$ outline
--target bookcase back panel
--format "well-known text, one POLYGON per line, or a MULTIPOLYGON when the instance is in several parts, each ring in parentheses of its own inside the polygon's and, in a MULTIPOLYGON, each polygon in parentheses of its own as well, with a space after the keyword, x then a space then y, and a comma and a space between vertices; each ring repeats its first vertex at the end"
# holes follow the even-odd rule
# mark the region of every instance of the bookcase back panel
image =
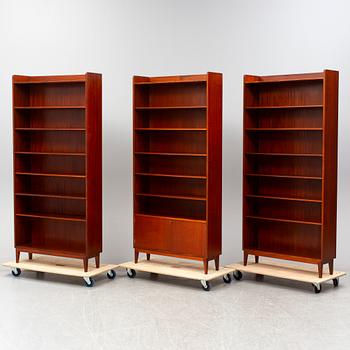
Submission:
POLYGON ((63 156, 41 155, 16 155, 15 161, 15 165, 16 171, 21 172, 47 173, 60 174, 85 175, 85 156, 63 156))
POLYGON ((246 179, 246 194, 251 195, 256 195, 269 196, 289 198, 298 198, 309 199, 322 200, 322 182, 319 180, 288 179, 282 178, 280 179, 276 178, 254 178, 256 177, 246 179))
POLYGON ((323 113, 322 108, 307 108, 303 109, 283 109, 253 110, 246 110, 245 127, 248 128, 322 128, 322 119, 323 113))
POLYGON ((85 84, 81 82, 75 83, 67 83, 34 84, 14 84, 14 107, 19 107, 53 106, 84 106, 85 102, 85 84))
POLYGON ((15 145, 15 152, 51 152, 74 153, 85 153, 85 132, 75 132, 74 137, 70 131, 51 131, 43 132, 39 131, 37 132, 31 131, 33 132, 17 132, 17 135, 14 136, 17 137, 17 141, 15 145), (19 138, 19 133, 21 134, 19 138))
POLYGON ((205 198, 206 194, 206 181, 198 179, 190 179, 162 177, 138 176, 135 181, 135 187, 136 193, 156 194, 167 195, 190 196, 201 197, 205 198))
POLYGON ((195 109, 173 110, 168 110, 137 111, 135 115, 135 127, 138 128, 206 128, 206 109, 195 109))
POLYGON ((138 155, 135 159, 135 172, 138 173, 164 174, 177 175, 202 176, 206 176, 206 157, 176 156, 142 156, 138 155))
POLYGON ((135 107, 165 107, 170 106, 174 107, 179 106, 206 106, 206 82, 200 82, 202 83, 195 82, 197 83, 171 84, 150 85, 144 86, 135 86, 135 107))
POLYGON ((248 156, 250 160, 246 162, 246 173, 260 174, 269 175, 282 175, 297 176, 322 177, 322 157, 300 157, 290 156, 286 157, 282 156, 248 156))
POLYGON ((279 219, 307 221, 321 223, 321 203, 304 202, 294 201, 290 201, 274 199, 247 198, 247 215, 279 219))
POLYGON ((301 81, 297 83, 293 82, 262 84, 258 86, 250 86, 248 87, 251 98, 251 106, 293 106, 316 105, 323 105, 323 85, 322 81, 301 81))
POLYGON ((34 248, 38 248, 52 250, 79 252, 82 253, 85 251, 85 222, 69 222, 46 219, 25 218, 19 217, 16 220, 17 233, 16 240, 16 245, 32 246, 34 248))
POLYGON ((257 249, 270 252, 305 257, 316 258, 320 258, 321 244, 321 230, 319 226, 299 224, 273 223, 265 222, 248 222, 249 233, 247 237, 245 249, 257 249))
POLYGON ((319 154, 322 154, 322 133, 318 132, 300 131, 297 132, 293 131, 273 132, 253 133, 249 133, 246 151, 250 152, 273 153, 319 154))
POLYGON ((160 216, 177 217, 182 218, 204 220, 206 219, 206 207, 205 202, 199 201, 189 200, 161 198, 151 198, 138 196, 138 202, 136 206, 136 213, 140 214, 144 214, 160 216))
POLYGON ((154 131, 156 132, 143 133, 136 138, 135 145, 135 152, 150 152, 189 153, 193 153, 206 154, 206 134, 201 132, 188 132, 190 131, 182 132, 164 132, 154 131))
POLYGON ((81 200, 70 199, 48 198, 25 197, 21 197, 16 199, 16 208, 18 213, 23 214, 36 214, 40 215, 53 214, 58 216, 71 217, 75 217, 79 219, 85 219, 86 207, 85 201, 81 200))
POLYGON ((17 175, 15 178, 15 192, 18 193, 41 194, 46 195, 53 195, 70 196, 85 197, 86 191, 85 179, 63 178, 57 177, 35 176, 29 176, 17 175))
POLYGON ((47 109, 45 110, 19 110, 15 111, 14 117, 15 123, 15 128, 85 128, 85 109, 55 109, 51 110, 47 109))

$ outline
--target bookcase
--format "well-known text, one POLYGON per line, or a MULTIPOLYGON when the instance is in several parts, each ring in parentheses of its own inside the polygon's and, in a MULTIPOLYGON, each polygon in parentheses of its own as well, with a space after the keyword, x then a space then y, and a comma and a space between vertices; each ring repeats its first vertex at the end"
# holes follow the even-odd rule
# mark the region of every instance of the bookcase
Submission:
POLYGON ((322 277, 323 264, 329 263, 329 271, 333 275, 333 261, 336 255, 337 163, 338 78, 338 72, 329 70, 320 73, 268 76, 257 76, 245 75, 244 80, 244 131, 243 182, 243 237, 244 265, 247 264, 248 255, 254 255, 257 264, 260 256, 291 260, 318 265, 319 276, 322 277))
POLYGON ((13 112, 14 208, 16 263, 20 258, 20 252, 26 252, 32 260, 32 253, 82 259, 85 271, 88 271, 88 258, 95 258, 96 267, 99 267, 99 256, 102 251, 102 132, 101 124, 102 110, 102 75, 93 73, 83 75, 51 76, 31 76, 13 75, 13 112))
POLYGON ((219 257, 221 253, 221 213, 222 161, 222 73, 208 73, 201 75, 154 77, 133 76, 133 118, 134 136, 133 140, 134 162, 134 240, 135 262, 138 261, 139 252, 146 253, 149 260, 151 254, 163 255, 203 261, 205 274, 208 272, 208 261, 215 260, 216 269, 219 269, 219 257))

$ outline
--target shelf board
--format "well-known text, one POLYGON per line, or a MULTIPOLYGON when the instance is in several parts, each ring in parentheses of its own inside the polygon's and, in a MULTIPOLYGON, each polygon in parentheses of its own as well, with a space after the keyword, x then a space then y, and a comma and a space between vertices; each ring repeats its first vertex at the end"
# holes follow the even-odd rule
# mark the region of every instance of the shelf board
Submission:
POLYGON ((317 263, 321 260, 318 258, 313 258, 302 256, 291 255, 287 252, 283 253, 284 252, 277 252, 269 251, 253 248, 244 249, 245 252, 251 255, 263 256, 272 258, 276 258, 278 259, 296 261, 308 263, 317 263))
POLYGON ((202 201, 206 201, 206 199, 205 197, 193 196, 188 196, 172 195, 156 194, 140 193, 136 193, 137 196, 139 196, 153 197, 162 198, 176 199, 185 200, 191 200, 202 201))
POLYGON ((82 216, 66 215, 51 214, 41 213, 17 213, 14 215, 21 217, 25 217, 43 219, 57 220, 66 221, 82 222, 86 222, 86 218, 82 216))
POLYGON ((34 246, 30 244, 24 244, 20 245, 16 245, 16 249, 22 252, 32 252, 32 253, 48 255, 65 257, 78 258, 84 258, 85 256, 85 252, 72 250, 62 249, 61 248, 57 249, 34 246))
POLYGON ((33 197, 48 198, 64 199, 81 200, 86 200, 86 197, 80 196, 59 195, 57 194, 48 194, 30 193, 15 193, 15 196, 33 197))
POLYGON ((250 106, 244 108, 247 110, 252 110, 271 109, 310 109, 323 108, 323 105, 321 104, 318 104, 314 105, 290 105, 272 106, 250 106))
POLYGON ((164 177, 178 178, 191 179, 204 179, 204 181, 207 177, 206 176, 188 175, 170 174, 149 173, 142 173, 138 172, 134 174, 138 176, 145 176, 164 177))
POLYGON ((170 80, 150 81, 134 82, 134 85, 163 85, 190 84, 202 83, 206 83, 208 81, 204 78, 200 79, 192 80, 170 80))
POLYGON ((313 82, 323 82, 323 77, 316 77, 312 78, 299 78, 283 79, 267 80, 263 80, 251 81, 245 82, 245 85, 252 85, 271 84, 281 84, 286 83, 286 84, 290 83, 294 83, 313 82))
POLYGON ((245 197, 249 198, 258 199, 278 200, 293 201, 303 202, 318 203, 322 203, 322 200, 314 199, 299 198, 287 197, 266 196, 264 195, 246 195, 245 197))
POLYGON ((208 107, 205 105, 198 105, 194 106, 161 106, 155 107, 157 106, 151 107, 135 107, 135 110, 158 110, 181 109, 205 109, 208 107))
POLYGON ((199 222, 206 223, 206 220, 195 219, 179 217, 169 216, 147 214, 135 213, 135 216, 147 217, 154 218, 169 219, 174 220, 178 220, 195 222, 199 222))
POLYGON ((34 80, 30 80, 24 81, 26 80, 18 81, 14 81, 13 84, 18 85, 23 85, 42 84, 58 84, 81 83, 85 83, 86 79, 85 76, 82 76, 77 79, 64 79, 64 77, 63 77, 60 79, 59 77, 55 77, 54 80, 40 79, 34 80))
POLYGON ((36 131, 45 131, 43 132, 50 131, 86 131, 86 129, 84 128, 15 128, 15 131, 23 131, 27 132, 36 131))
POLYGON ((135 155, 149 155, 166 156, 185 156, 200 157, 204 157, 208 156, 206 154, 194 153, 175 153, 157 152, 134 152, 135 155))
POLYGON ((138 131, 207 131, 207 129, 205 128, 136 128, 133 130, 138 131))
POLYGON ((83 106, 23 106, 19 107, 14 107, 15 110, 35 110, 52 109, 84 109, 87 107, 83 106))
POLYGON ((254 132, 262 132, 267 131, 265 132, 276 131, 286 131, 291 132, 296 131, 294 132, 307 131, 323 131, 323 128, 247 128, 244 130, 254 132))
POLYGON ((245 152, 245 155, 252 156, 277 156, 297 157, 322 157, 322 154, 318 154, 304 153, 305 154, 299 153, 284 153, 258 152, 245 152))
POLYGON ((249 219, 255 220, 266 221, 278 222, 287 223, 299 224, 312 225, 322 226, 322 223, 320 222, 307 221, 297 220, 288 219, 274 218, 264 217, 247 215, 246 218, 249 219))
POLYGON ((62 174, 48 173, 44 173, 26 172, 15 172, 15 175, 19 175, 36 176, 55 177, 75 178, 79 178, 84 179, 86 178, 86 175, 70 174, 62 174))
POLYGON ((254 177, 262 177, 281 178, 294 179, 311 180, 322 180, 322 177, 308 176, 290 175, 277 175, 263 174, 249 173, 244 175, 254 177))
POLYGON ((86 156, 86 153, 81 153, 63 152, 14 152, 14 154, 19 155, 36 155, 53 156, 86 156))

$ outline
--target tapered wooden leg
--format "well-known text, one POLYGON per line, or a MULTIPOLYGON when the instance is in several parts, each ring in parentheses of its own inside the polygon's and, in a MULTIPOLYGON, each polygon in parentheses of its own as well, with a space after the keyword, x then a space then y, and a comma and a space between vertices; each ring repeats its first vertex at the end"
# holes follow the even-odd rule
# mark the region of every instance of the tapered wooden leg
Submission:
POLYGON ((18 250, 16 250, 16 263, 18 263, 20 259, 20 251, 18 250))
POLYGON ((99 268, 100 266, 100 255, 97 255, 95 258, 95 262, 96 268, 99 268))
POLYGON ((259 256, 255 256, 255 263, 259 263, 259 256))
POLYGON ((146 254, 147 260, 150 260, 150 254, 148 253, 146 254))
POLYGON ((204 267, 204 273, 207 274, 208 272, 208 259, 204 259, 203 261, 204 267))
POLYGON ((88 272, 88 259, 86 258, 83 259, 84 268, 84 272, 88 272))
POLYGON ((318 268, 319 278, 322 278, 323 272, 323 263, 321 262, 322 263, 318 263, 318 268))
POLYGON ((218 272, 219 269, 219 256, 215 258, 215 268, 218 272))
POLYGON ((244 252, 244 260, 243 258, 244 261, 243 262, 245 267, 247 265, 248 257, 248 253, 244 252))
POLYGON ((139 253, 139 252, 135 250, 134 255, 134 262, 137 263, 138 263, 139 253))
POLYGON ((32 253, 28 253, 29 260, 33 260, 32 259, 33 254, 32 253))
POLYGON ((333 268, 334 264, 333 261, 334 263, 333 259, 329 261, 329 272, 332 276, 333 272, 333 268))

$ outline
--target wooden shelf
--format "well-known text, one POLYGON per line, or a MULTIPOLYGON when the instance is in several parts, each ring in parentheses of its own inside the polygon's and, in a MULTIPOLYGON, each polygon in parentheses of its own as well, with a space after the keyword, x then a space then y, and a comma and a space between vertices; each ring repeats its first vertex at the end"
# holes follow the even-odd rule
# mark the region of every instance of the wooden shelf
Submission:
POLYGON ((247 110, 252 110, 271 109, 316 109, 323 108, 323 105, 321 104, 317 104, 319 105, 290 105, 272 106, 248 106, 244 108, 247 110))
POLYGON ((320 203, 322 203, 322 200, 314 199, 299 198, 285 197, 268 196, 262 195, 247 195, 244 197, 255 199, 260 199, 277 200, 294 201, 301 202, 320 203))
POLYGON ((160 110, 177 109, 205 109, 208 107, 205 105, 199 105, 195 106, 166 106, 142 107, 135 107, 135 110, 160 110))
POLYGON ((181 217, 173 216, 154 215, 149 214, 135 213, 135 216, 140 217, 157 218, 163 219, 178 220, 190 222, 193 222, 206 223, 206 220, 193 219, 181 217))
POLYGON ((17 246, 18 249, 23 252, 32 252, 30 253, 49 255, 55 256, 68 257, 72 258, 83 259, 85 255, 85 251, 74 250, 62 249, 63 248, 58 249, 48 248, 44 246, 43 247, 35 246, 30 244, 22 245, 24 244, 17 246))
POLYGON ((80 196, 74 196, 55 194, 48 194, 30 193, 15 193, 16 196, 31 197, 50 198, 63 199, 82 200, 86 200, 86 197, 80 196))
POLYGON ((16 213, 16 216, 43 219, 58 220, 67 221, 82 222, 86 222, 86 218, 80 216, 68 215, 49 214, 37 213, 16 213))
POLYGON ((251 132, 268 132, 279 131, 277 132, 284 131, 292 132, 309 131, 323 131, 323 128, 247 128, 244 130, 251 132))
POLYGON ((45 132, 48 131, 79 131, 83 132, 87 130, 84 128, 16 128, 13 130, 17 131, 21 131, 28 132, 36 131, 34 132, 41 131, 45 132))
POLYGON ((134 152, 135 155, 149 155, 166 156, 181 156, 198 157, 204 157, 208 156, 206 154, 190 153, 177 153, 159 152, 134 152))
POLYGON ((64 152, 14 152, 15 155, 35 155, 54 156, 81 156, 85 157, 86 155, 86 153, 82 153, 64 152))
POLYGON ((136 193, 137 196, 155 197, 162 198, 176 199, 185 200, 193 200, 202 201, 206 201, 206 197, 190 196, 171 195, 158 194, 140 193, 136 193))
POLYGON ((309 176, 291 175, 278 175, 266 174, 248 173, 249 174, 245 174, 245 176, 254 177, 260 177, 279 178, 294 179, 309 180, 322 180, 322 177, 309 176))
POLYGON ((136 172, 135 175, 140 176, 144 176, 163 177, 177 178, 192 179, 207 179, 207 177, 206 176, 190 175, 171 174, 155 173, 142 173, 136 172))
POLYGON ((207 129, 205 128, 136 128, 133 130, 138 131, 180 131, 178 132, 187 131, 207 131, 207 129))
POLYGON ((64 105, 66 106, 17 106, 13 108, 16 110, 37 110, 54 109, 84 109, 87 107, 83 106, 70 106, 64 105))
POLYGON ((321 77, 312 77, 310 78, 305 78, 297 79, 299 78, 283 79, 261 80, 253 81, 248 81, 244 83, 247 85, 253 85, 272 84, 280 84, 297 83, 301 84, 307 82, 323 82, 325 78, 321 77))
POLYGON ((300 153, 274 153, 268 152, 270 153, 262 152, 245 152, 245 155, 252 156, 276 156, 285 157, 283 156, 290 157, 322 157, 322 154, 300 153))
POLYGON ((160 85, 166 85, 171 84, 169 85, 186 84, 192 84, 205 83, 208 81, 204 78, 197 78, 199 79, 189 80, 169 80, 149 81, 145 81, 135 82, 134 84, 135 86, 160 85))
POLYGON ((274 218, 255 216, 247 215, 246 218, 248 219, 264 221, 280 222, 285 223, 303 224, 308 225, 315 225, 320 226, 323 224, 320 222, 307 221, 299 220, 284 219, 278 218, 274 218))
POLYGON ((74 178, 78 178, 85 179, 86 177, 86 175, 72 174, 63 174, 45 173, 26 172, 15 172, 15 175, 19 175, 36 176, 40 176, 53 177, 57 177, 74 178))

